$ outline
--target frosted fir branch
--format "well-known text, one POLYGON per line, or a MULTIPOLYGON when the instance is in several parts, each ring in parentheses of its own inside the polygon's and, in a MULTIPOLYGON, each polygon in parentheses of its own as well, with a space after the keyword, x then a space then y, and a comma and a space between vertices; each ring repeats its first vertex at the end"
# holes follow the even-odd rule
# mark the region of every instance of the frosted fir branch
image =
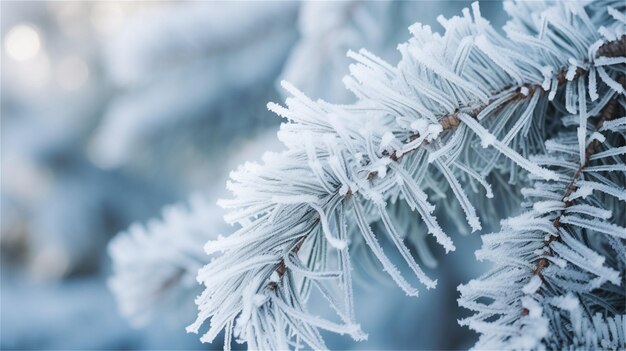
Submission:
MULTIPOLYGON (((541 84, 522 83, 519 87, 507 86, 494 93, 490 103, 457 108, 458 111, 439 118, 440 129, 434 129, 437 135, 443 131, 457 128, 461 124, 463 116, 467 116, 476 120, 488 107, 494 106, 494 102, 498 101, 497 108, 509 102, 539 95, 534 92, 541 91, 541 84), (506 99, 502 100, 502 94, 517 90, 517 93, 505 95, 506 99)), ((419 131, 408 136, 404 142, 404 146, 399 148, 404 151, 394 150, 390 152, 384 150, 382 154, 397 162, 404 156, 414 151, 422 144, 428 144, 428 135, 433 129, 432 125, 422 124, 421 127, 410 126, 419 131)), ((519 165, 535 174, 541 175, 550 180, 554 175, 536 166, 520 157, 504 145, 499 145, 501 151, 510 153, 510 158, 518 160, 519 165)), ((581 67, 576 67, 573 74, 566 78, 569 69, 563 69, 557 72, 553 79, 557 82, 557 88, 570 81, 587 74, 587 70, 581 67)), ((621 36, 618 40, 603 43, 597 50, 613 57, 617 55, 616 51, 626 43, 626 36, 621 36)), ((470 120, 466 120, 466 124, 474 127, 476 132, 483 141, 483 145, 487 146, 499 142, 489 132, 470 120)), ((474 214, 467 218, 474 230, 480 229, 480 224, 476 221, 478 217, 474 214)), ((280 106, 270 103, 269 108, 279 114, 286 112, 280 106)), ((621 63, 621 61, 605 62, 601 56, 595 64, 600 65, 621 63)), ((367 173, 367 179, 371 180, 379 174, 378 169, 367 173)), ((350 51, 349 56, 367 63, 361 55, 350 51)), ((295 88, 283 82, 286 89, 292 91, 296 96, 300 94, 295 88)), ((455 181, 449 178, 449 183, 453 185, 455 181)), ((469 208, 469 204, 467 212, 473 213, 473 209, 469 208)), ((362 55, 372 55, 362 51, 362 55)), ((588 65, 589 61, 582 64, 588 65)))
MULTIPOLYGON (((286 107, 271 103, 267 107, 287 120, 278 135, 287 148, 283 153, 265 155, 263 164, 247 164, 232 174, 228 186, 235 198, 221 203, 234 211, 226 217, 241 228, 228 237, 206 244, 206 252, 223 252, 199 272, 198 279, 207 288, 198 298, 199 316, 187 330, 196 333, 208 318, 211 324, 201 340, 210 343, 221 330, 254 348, 284 348, 304 343, 313 348, 326 348, 316 328, 320 327, 349 334, 357 341, 365 336, 356 325, 351 288, 349 251, 356 242, 366 245, 393 279, 408 295, 417 295, 417 289, 395 268, 369 225, 385 217, 389 201, 394 199, 418 213, 427 229, 448 252, 456 248, 435 217, 428 192, 444 195, 449 188, 466 214, 467 225, 477 231, 481 225, 476 208, 461 184, 486 184, 483 178, 492 173, 510 174, 512 184, 528 176, 520 168, 545 181, 563 182, 568 176, 528 160, 531 153, 545 153, 544 125, 547 111, 556 110, 553 117, 558 120, 563 110, 578 117, 578 125, 586 127, 587 118, 609 101, 599 94, 622 94, 615 78, 622 62, 602 60, 596 65, 597 51, 604 46, 620 45, 625 38, 619 18, 611 15, 604 1, 584 5, 568 3, 520 3, 506 6, 512 18, 506 28, 508 38, 497 33, 482 16, 476 3, 461 16, 440 20, 446 31, 440 36, 425 26, 415 25, 410 28, 414 38, 399 47, 403 58, 395 68, 366 51, 349 54, 356 60, 344 82, 360 101, 351 105, 336 105, 312 100, 287 83, 282 84, 294 97, 286 99, 286 107), (305 303, 311 294, 319 294, 329 302, 341 323, 311 318, 305 303), (587 86, 593 103, 589 109, 575 97, 587 86), (289 270, 288 260, 296 255, 304 265, 289 270), (340 285, 340 298, 327 292, 330 286, 340 285), (432 159, 429 155, 445 147, 447 151, 432 159), (339 275, 335 281, 327 279, 329 275, 339 275), (429 160, 437 166, 428 169, 429 160)), ((428 288, 435 286, 435 281, 425 276, 413 258, 403 255, 418 280, 428 288)), ((531 265, 524 257, 518 258, 493 250, 497 258, 527 268, 531 265)), ((575 151, 567 155, 580 155, 586 144, 586 131, 579 128, 575 151)), ((523 302, 536 320, 542 320, 535 301, 526 297, 523 302)), ((385 228, 401 253, 406 252, 393 227, 388 222, 385 228)), ((553 256, 554 264, 567 264, 565 259, 553 256)), ((537 218, 537 228, 551 227, 537 218)), ((530 291, 538 285, 536 280, 524 290, 530 291)), ((557 140, 571 150, 570 141, 557 140)), ((522 280, 523 270, 513 272, 522 280)))
MULTIPOLYGON (((584 171, 592 168, 591 164, 608 162, 613 154, 611 145, 604 144, 606 138, 590 138, 595 132, 589 132, 585 121, 584 133, 563 134, 556 140, 546 143, 548 152, 556 156, 551 166, 566 174, 573 171, 569 177, 563 176, 554 184, 561 187, 563 193, 555 200, 552 196, 536 192, 527 195, 536 199, 532 209, 518 217, 504 221, 502 232, 483 236, 483 249, 477 252, 477 258, 493 261, 497 266, 482 277, 458 288, 461 293, 460 305, 476 312, 477 314, 459 321, 482 334, 475 348, 519 349, 548 347, 560 349, 566 347, 597 349, 618 349, 626 344, 620 332, 608 331, 606 317, 612 327, 621 326, 624 311, 623 274, 626 262, 625 228, 608 222, 610 218, 623 224, 626 220, 614 201, 625 201, 626 189, 615 189, 607 176, 620 178, 618 170, 597 168, 588 176, 600 180, 595 189, 588 185, 594 181, 584 180, 584 171), (578 155, 579 166, 574 170, 557 162, 561 159, 574 161, 578 155), (616 200, 598 198, 597 188, 610 188, 605 193, 616 200), (603 291, 612 290, 611 286, 621 287, 622 292, 611 298, 603 291), (582 159, 576 150, 579 144, 586 145, 582 159), (586 188, 582 197, 572 196, 586 188), (494 283, 498 281, 510 283, 506 286, 494 283), (479 301, 485 297, 491 298, 490 302, 479 301), (593 321, 587 317, 589 313, 594 314, 593 321), (594 157, 594 155, 608 155, 608 157, 594 157), (588 313, 584 318, 582 309, 588 313), (557 307, 566 312, 553 309, 557 307)), ((618 102, 624 98, 608 92, 611 99, 591 109, 603 108, 595 123, 595 130, 602 130, 603 124, 614 118, 617 111, 618 102)), ((581 89, 578 97, 581 115, 586 115, 587 90, 581 89)), ((548 187, 545 182, 539 181, 536 186, 537 190, 548 187)))
MULTIPOLYGON (((198 195, 190 197, 190 204, 187 208, 181 205, 169 206, 163 209, 163 219, 153 220, 144 226, 135 223, 125 232, 119 234, 110 242, 108 249, 112 262, 113 274, 109 279, 108 284, 117 301, 120 312, 136 327, 143 327, 156 318, 175 313, 200 291, 195 283, 195 277, 199 269, 209 261, 202 249, 203 243, 212 238, 205 228, 213 225, 217 222, 215 211, 198 195)), ((178 321, 185 321, 184 317, 178 321)))
MULTIPOLYGON (((561 202, 564 206, 558 216, 553 220, 553 224, 557 229, 565 224, 577 225, 582 228, 585 225, 584 220, 578 222, 566 219, 574 217, 564 217, 569 208, 576 203, 569 199, 571 194, 578 189, 588 187, 588 183, 580 179, 584 170, 592 168, 588 166, 593 155, 597 153, 601 148, 601 143, 598 139, 594 139, 586 148, 582 159, 578 168, 572 177, 566 188, 565 192, 561 198, 561 202)), ((614 110, 618 100, 615 98, 608 103, 603 109, 603 113, 597 122, 597 130, 602 129, 604 122, 614 118, 611 114, 614 110)), ((536 262, 536 267, 533 274, 541 276, 542 270, 550 264, 540 259, 536 262)), ((624 195, 626 192, 623 188, 621 191, 612 192, 611 194, 620 200, 626 201, 624 195)), ((545 247, 549 247, 552 242, 559 239, 559 236, 551 236, 545 244, 545 247)), ((613 233, 619 236, 621 228, 626 232, 625 228, 616 227, 612 228, 617 232, 613 233)), ((603 187, 607 187, 605 184, 599 184, 603 187)), ((602 168, 598 171, 605 171, 602 168)), ((597 207, 589 206, 594 209, 597 207)))

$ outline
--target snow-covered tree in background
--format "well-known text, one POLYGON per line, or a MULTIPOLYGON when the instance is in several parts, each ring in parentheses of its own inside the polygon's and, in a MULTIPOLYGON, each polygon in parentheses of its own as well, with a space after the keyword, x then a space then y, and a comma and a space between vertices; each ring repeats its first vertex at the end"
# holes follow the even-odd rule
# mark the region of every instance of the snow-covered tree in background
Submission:
POLYGON ((122 32, 108 43, 106 53, 107 70, 116 86, 123 92, 110 103, 91 141, 91 154, 96 163, 106 168, 129 168, 136 173, 149 175, 183 196, 193 189, 206 188, 206 177, 220 177, 228 171, 214 166, 214 162, 224 160, 229 146, 239 139, 251 137, 275 122, 263 115, 261 102, 277 96, 273 90, 258 91, 274 81, 296 38, 296 32, 292 29, 298 3, 252 3, 202 2, 154 9, 128 23, 122 32), (254 66, 247 63, 250 57, 256 57, 254 66))
MULTIPOLYGON (((232 173, 228 187, 235 197, 219 203, 230 211, 224 219, 240 228, 231 235, 207 242, 203 249, 213 257, 197 276, 206 289, 197 299, 199 317, 187 330, 197 333, 208 319, 210 323, 200 340, 210 342, 223 330, 226 350, 234 339, 245 342, 251 349, 327 348, 319 329, 349 335, 356 341, 368 337, 355 319, 352 279, 353 266, 381 267, 407 295, 418 296, 415 280, 428 289, 437 287, 437 280, 427 275, 405 244, 407 223, 420 223, 446 251, 462 250, 442 228, 435 214, 449 218, 465 217, 466 226, 473 231, 500 220, 493 215, 499 205, 488 199, 506 193, 516 205, 501 223, 501 232, 482 235, 483 247, 476 256, 494 263, 492 271, 460 287, 459 304, 476 313, 459 322, 481 333, 476 348, 501 349, 554 348, 617 349, 626 347, 626 301, 624 274, 626 270, 625 143, 626 5, 620 1, 590 2, 506 2, 505 9, 510 17, 503 34, 482 17, 477 3, 458 17, 438 19, 445 29, 443 34, 433 33, 429 26, 411 25, 412 39, 398 47, 403 58, 394 67, 366 50, 347 54, 355 60, 344 83, 358 98, 354 104, 338 105, 312 100, 288 83, 282 85, 292 94, 284 107, 270 102, 268 108, 287 119, 278 135, 286 150, 265 155, 262 163, 247 163, 232 173), (325 298, 335 316, 308 303, 325 298), (406 277, 396 266, 398 256, 416 277, 406 277)), ((121 256, 112 248, 119 275, 132 275, 135 265, 161 264, 149 239, 142 246, 143 230, 132 235, 143 262, 119 265, 121 256)), ((157 231, 197 229, 196 215, 189 215, 189 223, 179 223, 186 216, 170 216, 178 225, 160 224, 148 234, 168 245, 157 231)), ((425 264, 430 261, 424 242, 418 249, 425 264)), ((125 284, 112 284, 123 295, 125 284)))

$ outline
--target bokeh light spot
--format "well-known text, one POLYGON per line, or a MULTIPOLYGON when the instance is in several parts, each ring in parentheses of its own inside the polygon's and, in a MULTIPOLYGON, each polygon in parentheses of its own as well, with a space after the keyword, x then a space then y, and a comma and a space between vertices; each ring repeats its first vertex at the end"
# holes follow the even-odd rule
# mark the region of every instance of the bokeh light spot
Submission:
POLYGON ((39 52, 41 45, 41 41, 38 33, 31 25, 21 24, 12 28, 7 34, 5 38, 5 49, 9 57, 17 61, 25 61, 34 58, 39 52))

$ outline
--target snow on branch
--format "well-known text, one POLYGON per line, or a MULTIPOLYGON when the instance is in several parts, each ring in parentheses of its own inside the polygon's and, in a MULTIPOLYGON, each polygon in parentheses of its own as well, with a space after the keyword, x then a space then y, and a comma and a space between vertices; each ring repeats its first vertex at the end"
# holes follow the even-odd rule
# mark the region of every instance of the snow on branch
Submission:
MULTIPOLYGON (((417 213, 424 227, 447 252, 457 249, 449 235, 442 228, 433 210, 442 205, 448 217, 457 217, 460 207, 471 231, 481 230, 482 200, 465 189, 484 189, 486 198, 507 188, 485 181, 490 174, 508 175, 510 185, 534 182, 534 187, 521 192, 536 204, 525 214, 503 221, 503 232, 484 236, 485 246, 477 256, 496 262, 495 270, 461 288, 460 304, 478 313, 461 322, 482 333, 478 347, 532 348, 540 345, 617 346, 624 335, 613 331, 625 321, 614 312, 624 310, 623 295, 618 293, 626 258, 622 235, 624 213, 617 210, 616 201, 623 201, 623 139, 624 81, 624 3, 603 0, 594 2, 507 2, 504 9, 512 16, 501 35, 482 17, 477 3, 451 19, 438 18, 445 30, 442 35, 418 23, 409 28, 413 38, 398 47, 403 58, 394 67, 366 50, 347 53, 355 61, 343 82, 358 99, 353 105, 339 105, 313 100, 285 81, 282 86, 291 94, 283 106, 271 102, 267 108, 286 119, 278 135, 286 150, 264 155, 262 163, 247 163, 232 173, 227 186, 234 196, 219 203, 230 211, 224 219, 238 228, 232 235, 208 242, 203 249, 214 258, 199 270, 197 280, 206 288, 196 300, 199 310, 197 320, 186 329, 197 333, 208 319, 209 325, 200 340, 210 343, 224 329, 226 350, 234 338, 252 349, 327 348, 318 329, 349 335, 357 341, 367 337, 355 320, 350 253, 356 243, 364 243, 406 295, 418 295, 419 284, 434 289, 436 280, 426 275, 403 242, 406 236, 390 215, 400 207, 417 213), (371 224, 377 221, 414 276, 405 277, 385 250, 371 224), (326 299, 335 315, 319 316, 306 303, 313 294, 326 299), (444 195, 450 191, 457 203, 435 202, 433 194, 444 195), (573 301, 601 315, 581 317, 573 301), (560 122, 569 129, 559 135, 560 122), (560 322, 575 326, 562 329, 560 322)), ((161 238, 160 234, 139 232, 111 245, 121 271, 140 272, 123 252, 144 237, 161 238)), ((122 285, 136 286, 134 273, 115 278, 110 285, 127 301, 144 296, 126 291, 122 285)), ((417 248, 426 265, 434 265, 426 250, 417 248)), ((163 281, 150 277, 157 290, 163 281)), ((140 314, 134 306, 127 313, 140 314)))
POLYGON ((212 238, 206 228, 217 222, 214 212, 200 195, 191 196, 189 208, 178 205, 164 208, 162 220, 153 220, 145 226, 134 224, 126 232, 118 234, 110 243, 108 249, 113 264, 113 274, 108 283, 116 298, 121 312, 136 327, 144 326, 162 314, 178 310, 189 299, 199 292, 194 279, 198 269, 209 261, 202 249, 203 243, 212 238))
POLYGON ((600 137, 594 137, 598 130, 615 117, 618 104, 624 104, 624 98, 611 90, 603 91, 609 98, 587 105, 589 93, 582 78, 578 85, 582 87, 573 98, 578 101, 581 124, 576 130, 565 131, 546 143, 547 156, 535 157, 561 175, 555 181, 536 180, 534 192, 527 192, 529 210, 519 216, 503 221, 501 233, 483 235, 483 247, 476 254, 479 259, 492 261, 496 266, 483 276, 459 287, 461 294, 458 304, 475 312, 472 316, 461 320, 461 324, 467 325, 481 334, 476 349, 531 349, 542 348, 620 349, 626 345, 626 340, 622 331, 626 296, 624 289, 624 269, 626 265, 626 222, 623 209, 626 193, 624 187, 624 172, 620 169, 606 166, 616 162, 624 165, 624 158, 614 157, 615 143, 624 142, 623 137, 607 132, 600 137), (556 199, 551 195, 558 190, 560 195, 556 199), (593 121, 592 127, 586 123, 588 119, 593 121), (597 115, 588 111, 600 111, 597 115), (582 153, 577 152, 582 144, 582 153))

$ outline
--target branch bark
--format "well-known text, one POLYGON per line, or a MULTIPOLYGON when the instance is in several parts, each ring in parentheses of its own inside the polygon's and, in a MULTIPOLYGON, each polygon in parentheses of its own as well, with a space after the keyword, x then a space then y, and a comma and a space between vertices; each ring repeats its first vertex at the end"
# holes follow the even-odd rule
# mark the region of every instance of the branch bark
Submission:
MULTIPOLYGON (((589 144, 585 151, 585 158, 581 163, 579 167, 573 176, 560 201, 565 202, 565 209, 562 210, 552 223, 556 229, 564 225, 560 221, 566 209, 574 204, 574 201, 565 201, 577 189, 576 182, 580 177, 589 162, 591 156, 600 150, 601 143, 596 139, 589 144)), ((596 124, 596 130, 600 129, 605 121, 613 119, 617 114, 619 107, 617 96, 607 103, 603 109, 596 124)), ((541 258, 536 261, 533 275, 538 275, 543 282, 546 282, 542 274, 543 270, 551 264, 547 258, 541 258)), ((548 255, 553 257, 554 253, 550 246, 553 241, 561 241, 560 236, 552 236, 544 242, 544 248, 548 248, 548 255)), ((522 315, 528 315, 528 309, 522 308, 522 315)), ((626 84, 623 74, 620 79, 621 84, 626 84)))

